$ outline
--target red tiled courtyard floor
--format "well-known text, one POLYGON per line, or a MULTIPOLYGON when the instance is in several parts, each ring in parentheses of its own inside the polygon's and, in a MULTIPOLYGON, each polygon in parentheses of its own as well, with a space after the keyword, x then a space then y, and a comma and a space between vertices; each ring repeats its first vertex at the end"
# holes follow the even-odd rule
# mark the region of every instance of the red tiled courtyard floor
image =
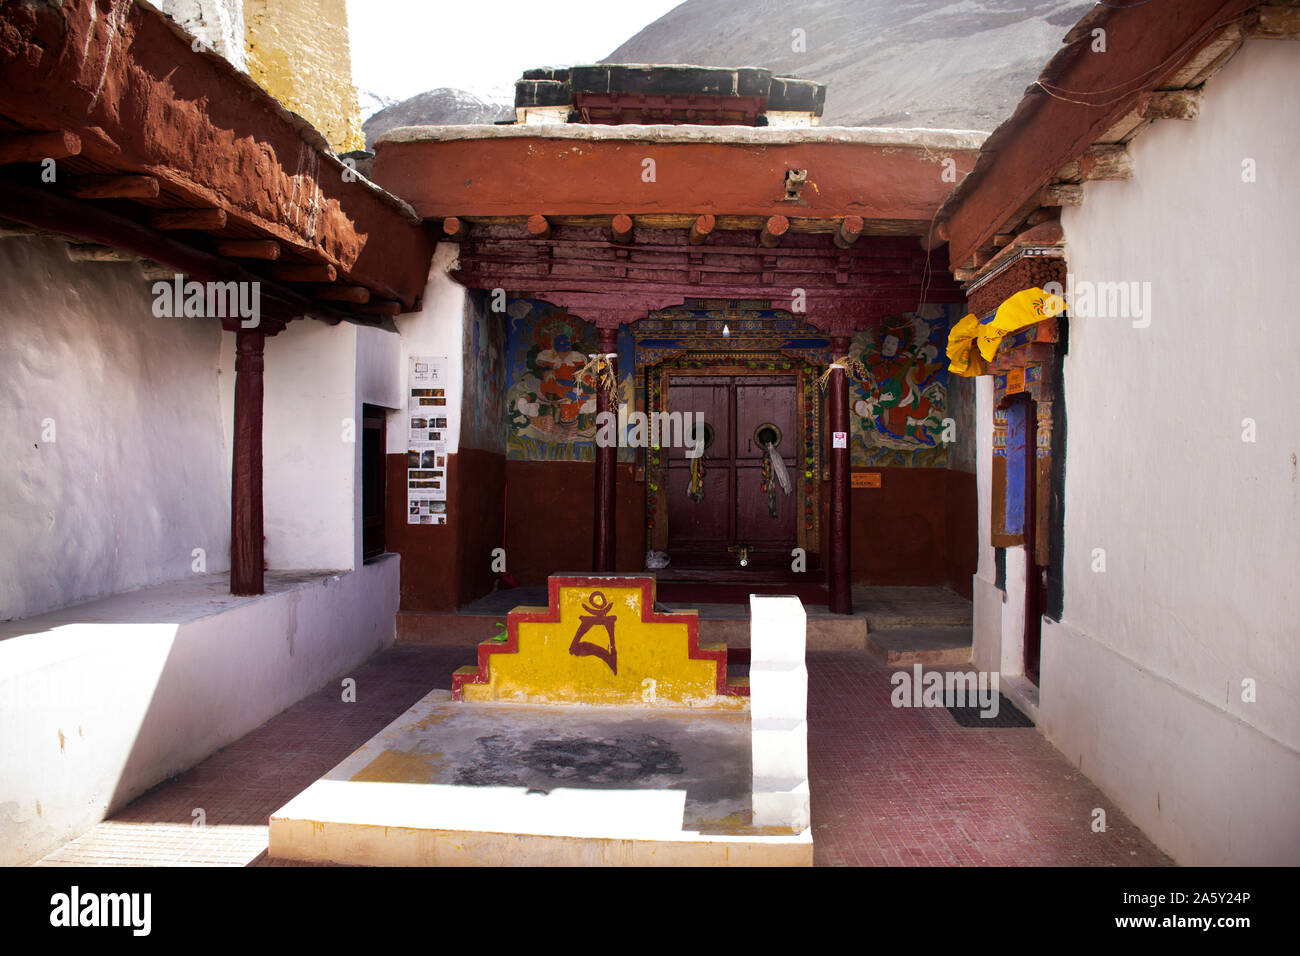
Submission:
MULTIPOLYGON (((1034 729, 964 729, 943 709, 890 707, 890 670, 861 652, 811 652, 810 656, 809 753, 816 864, 828 865, 1170 865, 1169 860, 1034 729), (1107 831, 1095 834, 1091 829, 1094 807, 1106 810, 1107 831)), ((42 865, 274 865, 266 856, 268 816, 371 737, 433 688, 449 688, 451 671, 473 659, 472 649, 423 646, 391 648, 356 670, 356 703, 344 703, 338 683, 322 689, 183 775, 156 787, 110 819, 41 860, 42 865), (205 827, 193 826, 201 809, 205 827)))

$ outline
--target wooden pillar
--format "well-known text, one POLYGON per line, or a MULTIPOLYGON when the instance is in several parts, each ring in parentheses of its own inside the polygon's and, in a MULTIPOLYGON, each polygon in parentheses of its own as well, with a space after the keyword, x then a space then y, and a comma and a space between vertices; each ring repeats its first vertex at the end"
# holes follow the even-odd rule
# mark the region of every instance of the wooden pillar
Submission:
MULTIPOLYGON (((616 446, 602 447, 598 444, 595 449, 596 468, 594 510, 594 553, 593 572, 614 572, 615 554, 616 482, 615 466, 617 450, 616 446)), ((607 355, 616 352, 617 329, 601 327, 598 331, 598 351, 607 355)), ((597 415, 607 411, 617 413, 617 408, 611 408, 607 392, 602 388, 597 388, 597 415)), ((610 360, 616 378, 618 373, 616 357, 610 360)))
POLYGON ((234 595, 254 595, 264 593, 263 494, 262 442, 264 345, 265 335, 260 331, 240 329, 236 334, 237 352, 235 370, 231 515, 231 556, 230 589, 234 595))
MULTIPOLYGON (((827 435, 830 446, 827 450, 830 477, 828 581, 829 587, 829 611, 839 614, 852 614, 850 562, 851 509, 850 505, 849 410, 848 379, 846 369, 836 368, 831 370, 827 390, 827 435), (843 435, 843 447, 836 448, 835 434, 843 435)), ((831 340, 832 355, 837 358, 848 353, 850 339, 839 335, 831 340)))

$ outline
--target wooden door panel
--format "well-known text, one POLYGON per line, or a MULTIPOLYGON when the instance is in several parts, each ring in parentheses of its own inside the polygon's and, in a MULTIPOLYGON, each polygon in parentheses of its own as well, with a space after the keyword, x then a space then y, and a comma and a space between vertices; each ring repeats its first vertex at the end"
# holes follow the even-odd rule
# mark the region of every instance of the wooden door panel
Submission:
MULTIPOLYGON (((710 458, 728 459, 727 449, 731 440, 730 417, 730 394, 731 380, 727 378, 701 381, 697 378, 683 380, 674 378, 670 383, 667 408, 671 412, 691 413, 698 412, 703 413, 705 423, 714 431, 714 441, 708 452, 710 458)), ((684 458, 684 450, 676 450, 669 456, 670 464, 681 465, 684 458)))
POLYGON ((668 411, 686 414, 700 412, 714 433, 714 440, 705 453, 705 497, 698 504, 686 494, 690 479, 691 460, 685 457, 686 449, 663 449, 668 468, 669 553, 684 550, 725 550, 731 534, 733 495, 732 463, 728 454, 730 435, 731 380, 727 378, 684 377, 671 379, 668 390, 668 411))
POLYGON ((725 549, 729 536, 729 513, 731 506, 731 491, 730 470, 725 468, 713 468, 706 463, 707 468, 704 482, 705 498, 697 503, 687 495, 691 472, 687 468, 670 469, 668 483, 670 522, 670 548, 707 549, 725 549))
POLYGON ((761 459, 765 452, 753 439, 754 431, 763 423, 774 423, 783 435, 778 449, 784 458, 793 461, 798 436, 795 427, 795 380, 783 378, 761 384, 736 384, 736 459, 761 459))
POLYGON ((738 543, 764 547, 779 546, 792 549, 795 539, 795 518, 798 500, 796 495, 787 496, 778 488, 776 495, 777 518, 770 517, 767 495, 761 488, 761 467, 737 468, 737 515, 736 534, 738 543))

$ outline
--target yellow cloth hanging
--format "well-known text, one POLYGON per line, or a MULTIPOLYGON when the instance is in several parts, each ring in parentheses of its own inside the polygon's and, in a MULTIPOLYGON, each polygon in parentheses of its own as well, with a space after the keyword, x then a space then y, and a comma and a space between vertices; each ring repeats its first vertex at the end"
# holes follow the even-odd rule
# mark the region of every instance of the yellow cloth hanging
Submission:
POLYGON ((981 327, 975 314, 968 314, 953 326, 950 332, 946 350, 950 363, 949 371, 961 377, 974 377, 984 373, 985 363, 976 347, 975 340, 981 327))
POLYGON ((1024 328, 1060 314, 1063 305, 1062 300, 1037 287, 1032 287, 1012 295, 1000 305, 991 321, 981 324, 974 314, 969 314, 953 326, 949 335, 947 353, 950 360, 950 371, 962 377, 974 377, 984 373, 987 362, 992 360, 1003 338, 1024 328))
POLYGON ((999 306, 992 321, 981 327, 978 338, 979 351, 986 361, 992 360, 1001 341, 1005 336, 1059 314, 1061 301, 1038 287, 1031 287, 1008 298, 999 306))

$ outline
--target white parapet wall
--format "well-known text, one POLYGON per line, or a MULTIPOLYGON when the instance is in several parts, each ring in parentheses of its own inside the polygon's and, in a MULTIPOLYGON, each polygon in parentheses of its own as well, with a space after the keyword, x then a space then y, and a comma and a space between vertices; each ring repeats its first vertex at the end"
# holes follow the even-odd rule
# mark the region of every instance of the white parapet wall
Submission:
POLYGON ((798 597, 751 595, 750 678, 750 709, 752 740, 753 825, 801 832, 810 826, 810 795, 807 754, 807 726, 806 613, 798 597))
POLYGON ((395 615, 399 601, 399 556, 388 555, 349 572, 268 572, 266 595, 233 598, 226 574, 206 574, 125 593, 32 618, 0 624, 0 866, 31 863, 99 822, 156 784, 186 770, 216 750, 235 741, 329 681, 337 680, 395 641, 395 615))

